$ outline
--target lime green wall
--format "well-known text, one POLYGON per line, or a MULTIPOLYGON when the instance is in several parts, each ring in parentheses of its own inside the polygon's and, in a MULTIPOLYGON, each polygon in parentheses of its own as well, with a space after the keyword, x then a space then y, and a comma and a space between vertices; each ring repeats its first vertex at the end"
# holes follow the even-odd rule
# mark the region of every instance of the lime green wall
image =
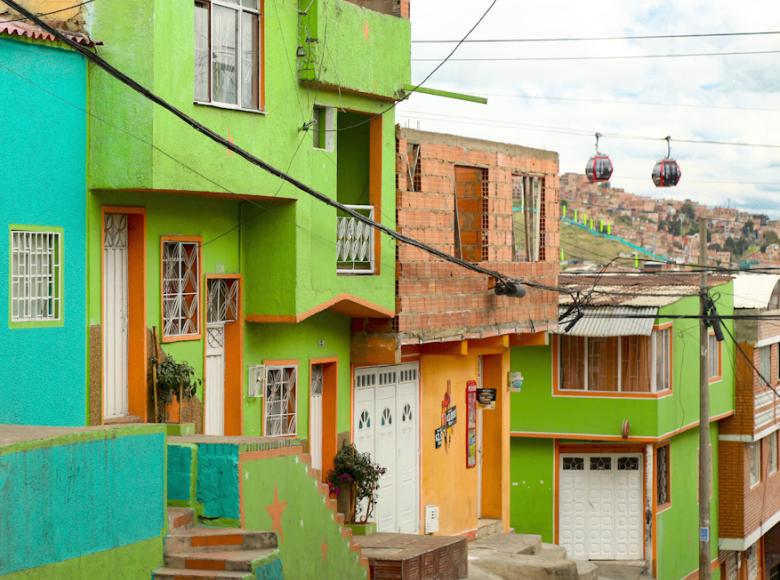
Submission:
MULTIPOLYGON (((657 515, 657 578, 683 578, 698 568, 698 430, 693 429, 672 439, 670 451, 671 477, 671 506, 657 515)), ((716 473, 713 479, 713 491, 711 505, 711 548, 712 560, 718 557, 717 539, 718 535, 718 479, 716 473)), ((718 466, 717 425, 713 425, 710 431, 713 466, 718 466)))
MULTIPOLYGON (((337 432, 350 431, 350 319, 330 312, 323 312, 299 324, 247 324, 245 332, 245 353, 244 362, 246 367, 261 364, 268 360, 296 360, 298 365, 298 437, 304 439, 308 437, 309 373, 309 360, 336 357, 338 361, 338 403, 337 432)), ((262 400, 245 398, 244 411, 244 432, 249 435, 262 435, 262 400)))
MULTIPOLYGON (((673 383, 671 395, 656 399, 606 397, 552 396, 552 346, 512 348, 511 370, 522 372, 525 378, 522 391, 511 395, 511 430, 526 432, 620 436, 623 420, 630 420, 630 436, 661 436, 696 421, 698 417, 698 320, 675 319, 673 323, 673 383)), ((710 385, 711 401, 711 415, 718 415, 733 409, 734 399, 733 343, 728 338, 722 343, 723 355, 723 379, 710 385)), ((689 296, 661 310, 658 323, 666 322, 662 315, 698 314, 698 298, 689 296)), ((718 304, 719 313, 728 315, 733 312, 730 285, 722 287, 718 304)))
POLYGON ((349 159, 355 162, 347 164, 341 164, 338 169, 337 178, 337 189, 339 201, 346 204, 365 205, 369 203, 369 149, 370 127, 367 116, 342 111, 338 115, 338 127, 353 127, 338 135, 337 148, 339 159, 349 159))
POLYGON ((554 439, 535 439, 515 438, 511 440, 510 455, 510 525, 519 533, 540 534, 543 542, 553 543, 554 499, 554 439))
POLYGON ((241 459, 241 475, 244 519, 244 527, 251 530, 272 530, 273 522, 268 510, 269 506, 282 504, 281 531, 276 528, 285 578, 329 580, 361 580, 367 577, 367 571, 359 563, 360 554, 352 551, 349 540, 342 537, 333 512, 327 506, 324 497, 308 472, 308 467, 294 455, 254 460, 241 459))
POLYGON ((87 578, 113 578, 125 580, 149 580, 152 570, 150 561, 163 565, 163 541, 161 537, 88 555, 3 576, 4 580, 41 580, 87 578))

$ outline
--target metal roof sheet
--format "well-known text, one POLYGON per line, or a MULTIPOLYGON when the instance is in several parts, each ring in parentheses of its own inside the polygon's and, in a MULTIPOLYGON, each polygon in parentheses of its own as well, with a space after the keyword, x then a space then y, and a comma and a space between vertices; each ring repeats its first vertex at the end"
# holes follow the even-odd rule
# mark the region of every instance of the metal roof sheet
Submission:
POLYGON ((760 309, 769 307, 772 296, 777 285, 780 280, 780 275, 766 274, 762 274, 740 273, 734 277, 734 308, 753 309, 760 309))
MULTIPOLYGON (((626 336, 650 336, 659 310, 655 307, 645 307, 605 306, 603 307, 589 307, 584 309, 584 315, 568 332, 564 332, 565 328, 571 319, 562 322, 555 332, 559 334, 565 334, 573 336, 603 337, 626 336), (636 315, 647 316, 647 318, 628 318, 636 315)), ((560 314, 564 314, 567 308, 560 308, 560 314)))
MULTIPOLYGON (((8 22, 0 23, 0 35, 19 36, 37 40, 57 41, 57 38, 53 35, 39 27, 29 23, 17 21, 18 22, 8 22)), ((66 31, 60 31, 66 36, 79 44, 92 48, 95 44, 86 34, 66 31)))

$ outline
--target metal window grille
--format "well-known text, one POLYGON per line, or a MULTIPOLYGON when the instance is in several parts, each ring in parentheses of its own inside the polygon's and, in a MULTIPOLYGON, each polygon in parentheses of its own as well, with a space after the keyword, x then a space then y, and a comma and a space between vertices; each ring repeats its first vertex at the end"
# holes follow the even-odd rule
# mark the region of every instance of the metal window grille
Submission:
POLYGON ((198 335, 200 330, 199 323, 199 305, 200 301, 199 274, 199 242, 165 241, 163 245, 163 312, 164 332, 167 337, 198 335))
POLYGON ((669 474, 669 446, 659 447, 656 451, 656 470, 657 492, 657 505, 664 505, 670 503, 669 474))
POLYGON ((265 390, 265 422, 264 431, 266 436, 278 436, 295 435, 297 427, 297 368, 293 366, 268 366, 267 370, 265 390))
POLYGON ((62 269, 61 234, 57 232, 33 231, 16 230, 11 232, 11 318, 13 322, 57 321, 61 319, 62 269))
MULTIPOLYGON (((337 274, 373 274, 375 270, 374 261, 374 241, 375 235, 374 228, 349 215, 337 215, 337 274)), ((349 205, 348 207, 373 220, 374 216, 374 207, 370 205, 349 205)))
POLYGON ((208 282, 208 294, 207 319, 209 323, 232 322, 238 320, 238 306, 239 290, 238 280, 232 279, 210 279, 208 282))

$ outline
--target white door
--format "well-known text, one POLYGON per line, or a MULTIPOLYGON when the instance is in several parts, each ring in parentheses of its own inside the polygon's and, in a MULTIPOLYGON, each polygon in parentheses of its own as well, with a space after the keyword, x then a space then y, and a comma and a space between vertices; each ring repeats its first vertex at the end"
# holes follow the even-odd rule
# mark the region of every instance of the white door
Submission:
POLYGON ((354 440, 359 451, 370 453, 374 461, 386 469, 381 479, 374 515, 378 532, 418 533, 419 472, 418 461, 419 422, 417 414, 418 376, 417 365, 397 365, 393 366, 357 369, 355 373, 354 440))
POLYGON ((568 454, 561 456, 559 470, 559 485, 560 495, 559 506, 560 544, 567 549, 568 557, 573 559, 616 560, 641 559, 643 542, 642 494, 642 456, 633 454, 568 454))
POLYGON ((311 461, 312 468, 318 470, 322 471, 322 448, 323 436, 322 429, 323 425, 322 410, 323 376, 323 369, 322 365, 313 365, 312 368, 310 384, 310 404, 309 408, 310 418, 310 432, 309 436, 311 461))
POLYGON ((128 415, 128 216, 124 214, 105 214, 103 259, 104 267, 103 294, 104 316, 103 341, 103 351, 104 419, 119 417, 128 415))
POLYGON ((224 391, 225 367, 225 354, 224 350, 225 338, 225 323, 208 323, 207 328, 207 339, 205 367, 205 435, 224 435, 225 398, 224 391))

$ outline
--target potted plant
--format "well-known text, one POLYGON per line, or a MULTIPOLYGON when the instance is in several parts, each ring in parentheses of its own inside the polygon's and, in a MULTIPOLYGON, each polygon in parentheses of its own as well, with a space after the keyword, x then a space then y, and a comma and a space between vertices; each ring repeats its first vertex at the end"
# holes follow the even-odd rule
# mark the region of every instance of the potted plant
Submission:
POLYGON ((372 516, 377 499, 381 476, 385 473, 385 469, 372 461, 369 453, 360 453, 353 444, 344 442, 334 458, 334 466, 329 472, 327 478, 331 494, 338 498, 340 511, 345 514, 345 524, 352 529, 354 535, 365 535, 375 532, 376 524, 368 521, 372 516))
POLYGON ((154 391, 154 397, 156 413, 156 421, 162 423, 167 422, 175 410, 177 423, 181 423, 183 405, 185 401, 189 401, 195 396, 201 380, 196 377, 194 368, 187 362, 178 363, 172 356, 168 355, 162 361, 153 356, 150 360, 152 372, 152 387, 154 391), (174 398, 177 404, 174 406, 174 398))

